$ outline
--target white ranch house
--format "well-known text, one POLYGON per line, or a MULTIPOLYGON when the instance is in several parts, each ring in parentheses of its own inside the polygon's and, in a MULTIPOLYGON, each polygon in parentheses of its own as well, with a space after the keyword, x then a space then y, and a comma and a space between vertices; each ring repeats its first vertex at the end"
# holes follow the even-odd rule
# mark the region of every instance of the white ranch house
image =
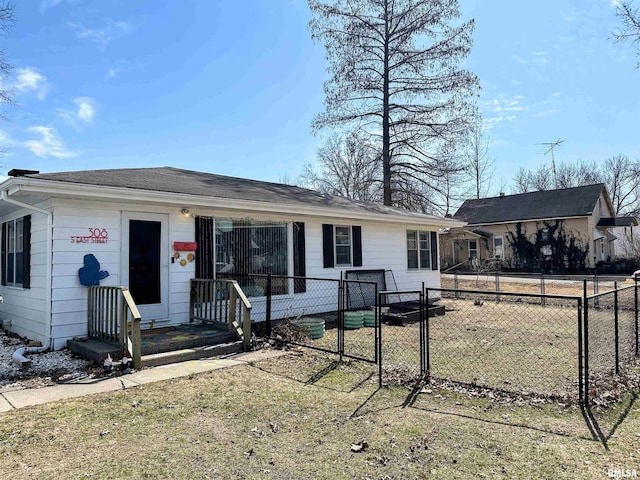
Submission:
MULTIPOLYGON (((104 286, 128 286, 141 314, 143 328, 183 324, 189 321, 191 278, 212 278, 223 273, 247 274, 263 273, 337 279, 348 270, 392 270, 397 289, 419 289, 423 281, 429 287, 440 287, 437 232, 443 228, 461 227, 463 222, 329 196, 293 186, 229 177, 168 167, 43 173, 25 170, 11 170, 9 178, 0 184, 0 222, 2 226, 2 271, 0 317, 5 329, 59 350, 69 339, 88 337, 87 281, 104 286)), ((311 293, 290 281, 274 300, 286 306, 311 293)), ((260 291, 253 291, 253 319, 260 321, 261 302, 260 291)))

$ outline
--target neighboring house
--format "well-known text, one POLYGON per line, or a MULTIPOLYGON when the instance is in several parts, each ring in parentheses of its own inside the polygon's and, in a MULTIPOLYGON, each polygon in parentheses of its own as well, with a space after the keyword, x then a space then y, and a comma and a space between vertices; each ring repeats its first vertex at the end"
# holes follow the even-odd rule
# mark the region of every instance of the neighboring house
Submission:
MULTIPOLYGON (((459 221, 348 200, 292 186, 242 179, 167 167, 46 173, 23 170, 9 171, 10 178, 0 184, 0 222, 2 226, 2 270, 0 318, 12 332, 57 348, 63 347, 68 339, 87 337, 87 285, 128 286, 142 314, 143 327, 185 323, 189 321, 190 281, 194 278, 213 278, 217 275, 264 273, 333 279, 353 270, 392 270, 397 289, 419 289, 422 283, 432 287, 440 286, 437 237, 439 229, 463 226, 459 221)), ((274 301, 289 306, 314 293, 309 282, 280 282, 274 301)), ((264 318, 264 292, 255 287, 252 296, 254 319, 264 318)))
POLYGON ((552 270, 575 270, 577 265, 567 265, 567 262, 582 263, 584 268, 593 268, 598 262, 612 260, 616 255, 613 229, 636 226, 636 219, 629 217, 616 217, 611 201, 604 184, 595 184, 581 187, 524 193, 487 198, 466 200, 452 218, 467 222, 466 227, 450 229, 440 236, 441 246, 441 262, 443 269, 469 262, 473 257, 481 260, 496 259, 501 260, 509 266, 526 270, 545 264, 550 265, 552 270))
POLYGON ((616 224, 612 229, 612 233, 616 236, 616 240, 614 241, 615 255, 617 258, 630 259, 635 259, 640 260, 640 233, 637 228, 637 219, 629 217, 621 217, 621 220, 616 218, 616 224))

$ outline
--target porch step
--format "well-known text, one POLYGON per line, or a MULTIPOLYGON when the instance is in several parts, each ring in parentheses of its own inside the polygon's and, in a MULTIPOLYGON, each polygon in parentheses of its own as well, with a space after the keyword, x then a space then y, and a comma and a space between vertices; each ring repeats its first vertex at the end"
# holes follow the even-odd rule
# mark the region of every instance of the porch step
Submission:
MULTIPOLYGON (((209 356, 223 355, 241 350, 241 343, 236 341, 238 336, 232 332, 222 331, 207 325, 190 324, 151 330, 142 331, 142 363, 149 366, 176 362, 209 356)), ((67 340, 67 347, 76 355, 101 365, 108 354, 115 360, 119 360, 122 355, 122 347, 117 344, 93 338, 67 340)))
POLYGON ((235 341, 235 342, 184 349, 147 355, 143 355, 141 359, 142 363, 142 367, 149 367, 169 364, 203 358, 213 357, 242 352, 242 341, 235 341))

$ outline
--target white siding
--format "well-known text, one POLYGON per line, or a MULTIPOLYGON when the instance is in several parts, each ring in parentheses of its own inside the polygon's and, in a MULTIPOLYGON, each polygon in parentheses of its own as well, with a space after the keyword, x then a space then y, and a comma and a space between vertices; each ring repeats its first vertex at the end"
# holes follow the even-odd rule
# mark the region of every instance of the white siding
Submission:
MULTIPOLYGON (((80 284, 78 274, 86 254, 91 253, 99 260, 102 270, 109 271, 109 276, 101 281, 101 285, 120 286, 123 257, 122 211, 168 214, 169 274, 168 297, 169 314, 167 318, 143 319, 143 325, 153 320, 155 325, 184 323, 188 321, 190 280, 195 277, 195 262, 188 262, 183 267, 178 260, 172 261, 174 242, 194 242, 195 221, 193 217, 183 217, 179 207, 147 206, 101 202, 83 202, 58 199, 52 202, 53 216, 53 247, 51 309, 52 334, 56 348, 64 347, 67 339, 87 336, 87 289, 80 284), (89 229, 105 229, 108 235, 107 243, 72 243, 71 236, 89 236, 89 229)), ((420 290, 423 281, 428 287, 438 287, 440 283, 439 271, 427 270, 413 271, 407 270, 406 230, 438 231, 436 227, 428 225, 402 224, 395 225, 370 222, 338 221, 334 219, 304 216, 255 214, 247 211, 228 211, 189 208, 193 214, 223 218, 235 218, 305 223, 306 277, 338 280, 346 270, 392 270, 397 284, 386 287, 404 290, 420 290), (362 267, 323 268, 322 227, 323 223, 349 225, 362 226, 362 267)), ((16 212, 16 216, 32 213, 32 272, 31 290, 1 288, 6 303, 0 306, 0 318, 11 318, 14 331, 29 338, 45 341, 47 286, 47 215, 26 212, 16 212)), ((291 312, 306 304, 329 310, 335 309, 337 300, 337 282, 319 286, 310 279, 305 293, 278 296, 273 299, 273 311, 282 313, 291 312)), ((265 313, 265 300, 252 298, 254 320, 263 320, 265 313)), ((293 261, 290 257, 288 273, 293 274, 293 261)), ((289 251, 292 251, 291 227, 289 233, 289 251)))
POLYGON ((56 349, 65 345, 67 340, 76 337, 87 337, 87 289, 80 284, 78 273, 84 262, 84 255, 93 254, 100 263, 100 269, 109 272, 109 276, 101 281, 101 285, 112 286, 119 286, 120 250, 120 211, 107 205, 84 205, 80 203, 66 203, 59 200, 54 208, 52 294, 52 329, 56 349), (71 236, 90 236, 90 229, 106 229, 108 237, 107 243, 72 243, 71 236))
POLYGON ((29 210, 21 209, 9 215, 0 219, 0 223, 25 216, 31 214, 31 277, 30 288, 26 289, 7 286, 0 286, 0 294, 3 298, 3 302, 0 306, 0 319, 10 322, 10 331, 27 338, 45 343, 49 337, 46 330, 47 270, 47 215, 29 210))

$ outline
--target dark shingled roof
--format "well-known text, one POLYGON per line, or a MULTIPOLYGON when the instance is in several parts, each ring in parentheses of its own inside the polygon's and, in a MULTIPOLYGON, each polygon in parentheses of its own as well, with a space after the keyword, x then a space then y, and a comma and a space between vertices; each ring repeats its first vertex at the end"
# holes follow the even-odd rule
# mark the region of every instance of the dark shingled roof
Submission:
POLYGON ((600 195, 605 186, 601 184, 595 184, 586 186, 564 189, 541 191, 487 198, 466 200, 453 217, 473 225, 541 219, 564 218, 590 215, 593 211, 600 195))
POLYGON ((633 217, 612 217, 610 218, 601 218, 596 226, 599 227, 623 227, 636 226, 638 225, 637 220, 633 217))
POLYGON ((432 215, 420 214, 381 205, 355 201, 340 197, 323 194, 315 191, 294 186, 233 177, 168 167, 112 169, 32 174, 23 177, 42 180, 150 191, 192 195, 206 197, 244 200, 268 203, 328 208, 401 216, 423 220, 427 218, 441 219, 432 215))

